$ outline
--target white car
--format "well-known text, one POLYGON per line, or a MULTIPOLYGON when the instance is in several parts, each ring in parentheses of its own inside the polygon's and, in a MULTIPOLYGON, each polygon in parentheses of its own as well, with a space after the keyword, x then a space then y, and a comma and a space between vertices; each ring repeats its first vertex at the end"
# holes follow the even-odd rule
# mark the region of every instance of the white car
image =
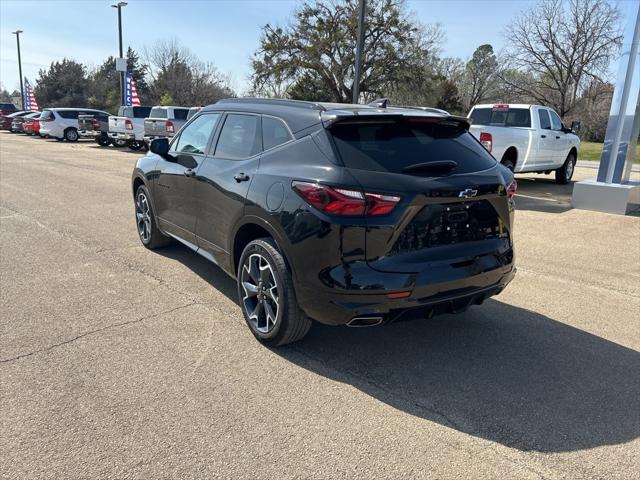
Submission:
POLYGON ((532 172, 542 172, 548 174, 555 170, 556 183, 567 184, 572 177, 579 150, 580 140, 573 130, 564 126, 558 114, 551 108, 539 105, 521 104, 481 104, 473 107, 468 116, 472 122, 470 131, 495 158, 515 173, 532 172))
POLYGON ((78 116, 81 114, 93 114, 110 115, 106 112, 93 109, 77 108, 49 108, 43 110, 40 119, 40 135, 46 137, 51 137, 61 141, 66 140, 72 142, 77 141, 80 137, 79 133, 78 116))

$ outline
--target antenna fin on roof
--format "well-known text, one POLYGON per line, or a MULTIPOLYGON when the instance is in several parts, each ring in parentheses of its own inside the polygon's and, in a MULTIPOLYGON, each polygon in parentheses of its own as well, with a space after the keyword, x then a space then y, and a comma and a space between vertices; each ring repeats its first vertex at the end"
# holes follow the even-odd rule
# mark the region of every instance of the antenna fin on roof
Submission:
POLYGON ((368 106, 372 107, 383 108, 387 108, 389 102, 389 98, 380 98, 368 103, 368 106))

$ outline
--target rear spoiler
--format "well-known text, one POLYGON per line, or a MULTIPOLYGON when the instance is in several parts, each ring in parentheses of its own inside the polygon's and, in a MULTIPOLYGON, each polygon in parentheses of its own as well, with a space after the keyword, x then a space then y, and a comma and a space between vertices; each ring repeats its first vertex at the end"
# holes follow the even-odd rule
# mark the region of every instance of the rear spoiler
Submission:
POLYGON ((430 112, 413 111, 409 112, 406 110, 402 111, 390 109, 384 112, 368 109, 354 110, 334 110, 324 111, 320 113, 321 121, 325 129, 329 129, 335 125, 340 124, 377 123, 384 123, 402 120, 410 120, 422 123, 434 123, 461 128, 468 131, 471 124, 468 118, 460 116, 434 114, 430 112))

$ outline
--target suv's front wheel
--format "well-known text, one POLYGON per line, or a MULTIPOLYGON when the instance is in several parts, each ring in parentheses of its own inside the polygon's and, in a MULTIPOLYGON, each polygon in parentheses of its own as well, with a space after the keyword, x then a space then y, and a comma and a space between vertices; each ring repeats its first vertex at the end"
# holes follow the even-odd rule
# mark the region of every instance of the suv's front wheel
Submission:
POLYGON ((145 186, 141 185, 137 190, 135 196, 135 209, 137 230, 141 241, 145 247, 152 250, 166 245, 171 243, 171 239, 162 233, 157 227, 150 199, 149 193, 145 186))
POLYGON ((240 303, 246 322, 256 338, 266 345, 279 346, 294 342, 304 337, 311 327, 311 320, 298 308, 291 274, 288 269, 284 258, 271 238, 262 238, 250 242, 245 248, 241 256, 237 273, 237 286, 240 303))

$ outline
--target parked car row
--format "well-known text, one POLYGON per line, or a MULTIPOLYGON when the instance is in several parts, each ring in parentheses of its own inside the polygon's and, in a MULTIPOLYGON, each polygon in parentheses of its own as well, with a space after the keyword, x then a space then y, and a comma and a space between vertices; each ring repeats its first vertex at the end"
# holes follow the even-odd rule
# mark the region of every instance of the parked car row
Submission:
POLYGON ((24 133, 64 141, 76 142, 80 139, 91 139, 102 146, 128 147, 133 150, 148 149, 150 142, 158 138, 171 138, 201 107, 160 106, 153 107, 145 106, 121 106, 116 116, 101 110, 85 108, 48 108, 40 112, 18 111, 14 104, 0 104, 0 129, 18 133, 24 133))

